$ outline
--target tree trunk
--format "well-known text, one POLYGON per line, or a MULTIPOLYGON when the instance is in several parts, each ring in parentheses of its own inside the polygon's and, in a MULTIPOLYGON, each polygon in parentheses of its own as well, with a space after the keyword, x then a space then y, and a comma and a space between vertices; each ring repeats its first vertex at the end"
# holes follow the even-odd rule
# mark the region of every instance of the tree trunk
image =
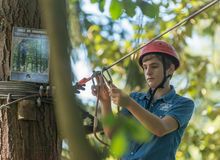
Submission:
POLYGON ((70 151, 70 155, 72 160, 96 160, 100 159, 97 153, 91 146, 87 140, 85 135, 85 131, 80 117, 80 112, 79 103, 77 103, 76 98, 72 89, 71 71, 70 58, 69 40, 67 26, 66 5, 65 1, 57 0, 40 0, 43 12, 44 21, 47 27, 50 42, 51 52, 51 62, 52 80, 56 88, 56 92, 55 96, 56 100, 56 112, 58 121, 58 125, 66 139, 67 139, 70 151))
MULTIPOLYGON (((18 108, 17 104, 13 104, 15 105, 11 105, 9 109, 5 108, 0 111, 0 159, 3 160, 59 160, 61 156, 62 145, 61 140, 58 135, 56 121, 54 111, 54 107, 48 104, 44 104, 40 107, 36 107, 36 120, 18 120, 18 108)), ((13 26, 21 27, 34 28, 42 28, 38 2, 37 0, 0 0, 0 81, 5 81, 9 80, 10 72, 10 64, 12 32, 13 26)), ((1 100, 0 102, 1 104, 6 103, 6 100, 1 100)))

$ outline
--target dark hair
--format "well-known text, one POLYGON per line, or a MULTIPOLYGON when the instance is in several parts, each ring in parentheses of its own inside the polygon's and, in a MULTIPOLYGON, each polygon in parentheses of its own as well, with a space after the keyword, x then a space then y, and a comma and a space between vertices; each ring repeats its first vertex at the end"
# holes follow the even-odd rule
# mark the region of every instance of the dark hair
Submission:
POLYGON ((166 66, 166 69, 170 68, 171 64, 174 64, 175 66, 175 61, 172 59, 174 58, 168 55, 163 54, 158 52, 155 52, 148 54, 144 56, 143 55, 142 61, 145 56, 154 55, 163 63, 162 56, 164 57, 166 66))

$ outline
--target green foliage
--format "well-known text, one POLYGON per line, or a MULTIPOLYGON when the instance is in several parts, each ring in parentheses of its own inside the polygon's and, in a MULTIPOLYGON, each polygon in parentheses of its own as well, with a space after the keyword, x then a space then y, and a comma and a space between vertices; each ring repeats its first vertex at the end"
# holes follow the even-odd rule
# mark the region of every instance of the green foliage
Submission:
POLYGON ((108 115, 103 121, 103 123, 107 126, 114 128, 114 134, 112 137, 111 145, 110 147, 112 154, 116 156, 117 157, 121 157, 127 150, 129 144, 129 140, 133 140, 142 143, 148 141, 150 137, 150 133, 139 123, 135 120, 130 118, 120 117, 116 117, 108 115))
POLYGON ((110 13, 113 20, 115 20, 119 18, 122 13, 122 11, 123 7, 122 2, 121 2, 117 0, 112 0, 110 8, 110 13))
POLYGON ((121 130, 117 132, 118 133, 114 135, 112 139, 111 146, 110 148, 113 154, 117 157, 121 157, 126 151, 128 146, 128 143, 125 133, 121 130))
POLYGON ((153 18, 157 17, 158 13, 158 9, 156 9, 153 5, 141 0, 135 1, 130 0, 122 1, 116 0, 112 0, 110 8, 110 12, 112 19, 116 20, 117 19, 121 16, 123 9, 127 15, 131 17, 133 17, 135 14, 135 10, 137 6, 140 7, 141 10, 143 14, 151 18, 153 18))
MULTIPOLYGON (((111 0, 110 8, 109 10, 111 17, 113 20, 117 20, 122 14, 123 12, 127 14, 129 17, 133 17, 136 14, 135 9, 138 7, 140 7, 144 15, 145 15, 151 18, 154 18, 158 16, 158 12, 159 10, 154 5, 149 3, 145 1, 139 0, 135 1, 129 0, 111 0)), ((91 3, 98 3, 99 9, 102 12, 104 12, 105 0, 91 0, 91 3)))
POLYGON ((95 3, 99 1, 97 0, 91 0, 91 3, 95 3))
POLYGON ((126 1, 122 1, 125 11, 125 12, 128 16, 133 17, 136 13, 135 12, 136 4, 131 1, 132 0, 128 0, 126 1))
POLYGON ((102 13, 104 11, 105 1, 106 0, 100 0, 99 3, 99 9, 102 13))
POLYGON ((143 13, 145 15, 151 18, 156 18, 158 15, 158 9, 157 9, 152 5, 148 3, 141 0, 138 1, 138 6, 140 6, 141 10, 143 13))

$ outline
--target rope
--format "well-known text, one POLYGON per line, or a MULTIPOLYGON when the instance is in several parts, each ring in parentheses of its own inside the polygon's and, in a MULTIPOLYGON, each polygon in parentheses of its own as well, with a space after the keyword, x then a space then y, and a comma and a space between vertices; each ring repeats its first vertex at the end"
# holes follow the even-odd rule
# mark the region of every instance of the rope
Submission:
POLYGON ((108 146, 110 145, 106 143, 99 138, 96 133, 97 133, 98 120, 97 115, 98 111, 98 107, 100 98, 100 92, 99 94, 100 90, 100 89, 102 85, 102 80, 100 76, 100 82, 99 80, 100 84, 97 84, 97 98, 95 110, 94 117, 93 132, 93 133, 95 137, 98 141, 106 146, 108 146))

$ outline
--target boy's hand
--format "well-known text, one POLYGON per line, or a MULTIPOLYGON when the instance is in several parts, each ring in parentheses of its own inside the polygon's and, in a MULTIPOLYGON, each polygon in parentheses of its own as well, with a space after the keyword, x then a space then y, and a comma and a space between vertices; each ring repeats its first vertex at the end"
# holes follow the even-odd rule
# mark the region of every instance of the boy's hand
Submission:
POLYGON ((112 101, 113 101, 113 103, 119 106, 127 108, 126 107, 129 105, 130 101, 130 97, 120 89, 118 88, 113 84, 111 84, 111 87, 109 93, 110 96, 112 101))
POLYGON ((110 99, 111 101, 108 91, 109 93, 109 90, 102 76, 100 75, 98 75, 94 78, 96 78, 97 84, 98 85, 92 85, 91 90, 92 88, 92 94, 95 96, 97 96, 98 92, 100 95, 100 100, 102 103, 106 103, 106 102, 110 103, 110 99), (100 82, 101 80, 101 84, 100 86, 100 82), (99 92, 98 90, 99 87, 99 92))

